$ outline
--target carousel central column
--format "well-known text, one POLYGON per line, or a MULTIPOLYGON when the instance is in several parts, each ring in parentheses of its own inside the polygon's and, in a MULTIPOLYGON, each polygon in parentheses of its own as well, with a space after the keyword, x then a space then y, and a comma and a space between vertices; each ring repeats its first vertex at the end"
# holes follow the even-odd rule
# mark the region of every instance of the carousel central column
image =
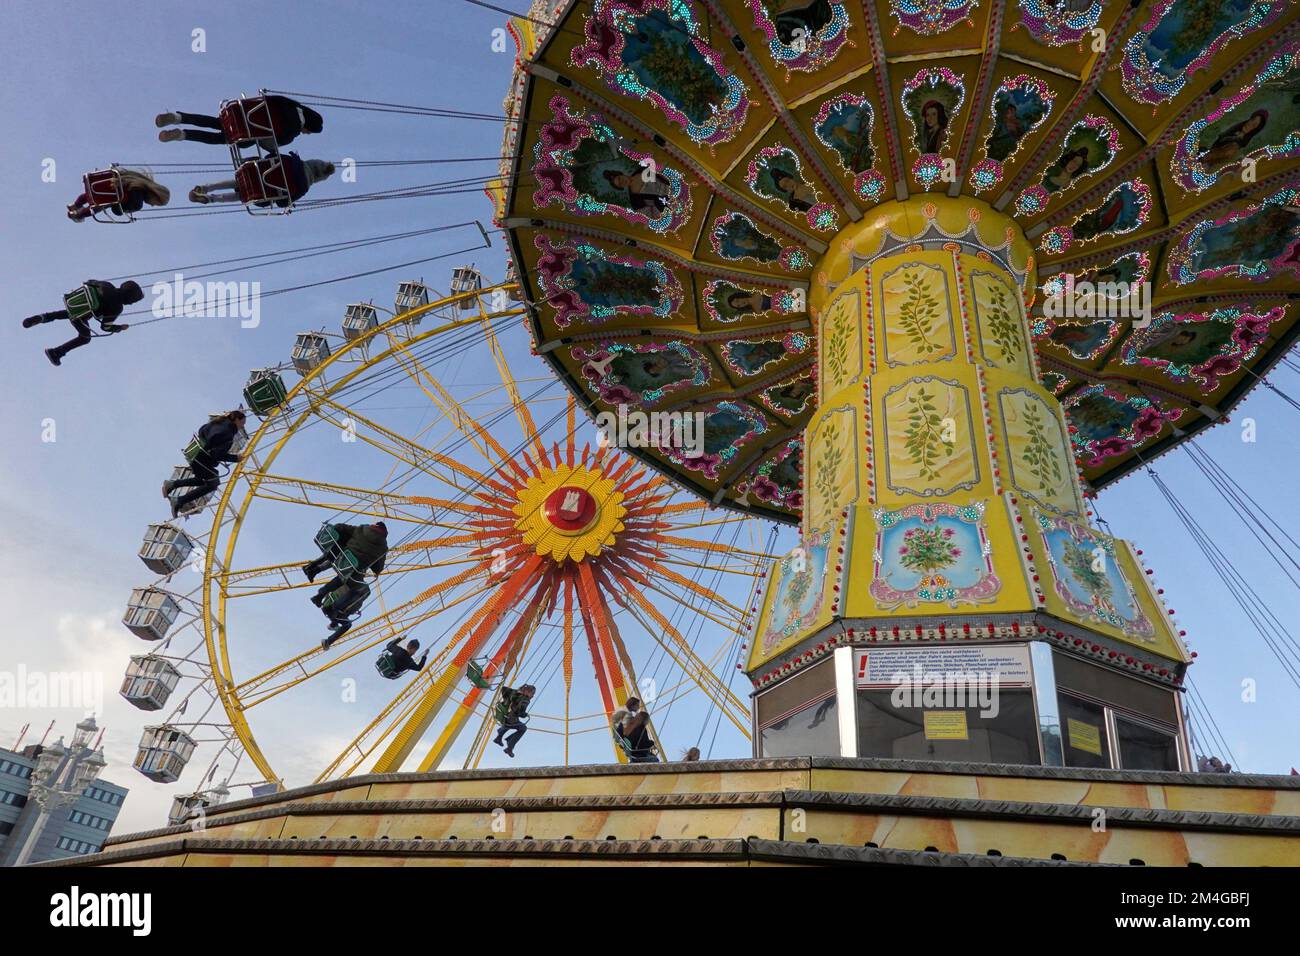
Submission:
MULTIPOLYGON (((1035 670, 1027 641, 1051 642, 1077 653, 1080 646, 1110 668, 1173 683, 1186 658, 1130 548, 1088 526, 1081 481, 1064 412, 1056 398, 1040 385, 1025 306, 1036 285, 1033 250, 1014 221, 974 199, 924 196, 880 206, 838 235, 817 269, 808 305, 818 331, 819 406, 805 430, 803 544, 773 569, 756 629, 748 670, 759 690, 757 747, 763 748, 763 720, 834 690, 840 699, 841 739, 858 734, 845 720, 845 698, 853 689, 890 684, 877 668, 948 669, 960 666, 998 672, 1028 697, 1035 679, 1052 681, 1049 653, 1035 670), (844 652, 837 666, 817 667, 838 648, 929 647, 932 651, 844 652), (774 704, 763 706, 764 688, 785 683, 774 704), (806 672, 810 687, 795 691, 793 678, 806 672)), ((934 717, 937 735, 945 719, 953 740, 973 740, 977 732, 950 708, 946 717, 934 717)), ((1055 693, 1043 688, 1038 717, 1055 708, 1055 693)), ((1037 742, 1025 759, 1011 762, 1040 762, 1037 742)), ((840 752, 856 754, 856 740, 840 752)))

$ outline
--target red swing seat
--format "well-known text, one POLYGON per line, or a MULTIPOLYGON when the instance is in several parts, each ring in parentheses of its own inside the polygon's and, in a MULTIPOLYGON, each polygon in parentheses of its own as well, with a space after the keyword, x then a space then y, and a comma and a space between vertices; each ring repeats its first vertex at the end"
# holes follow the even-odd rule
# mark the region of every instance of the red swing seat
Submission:
POLYGON ((83 177, 84 193, 91 216, 95 221, 119 223, 135 221, 133 215, 123 209, 127 199, 126 188, 119 171, 116 166, 86 173, 83 177), (113 212, 113 206, 117 206, 124 211, 113 212))
POLYGON ((261 203, 273 208, 255 210, 259 213, 281 213, 290 211, 294 202, 307 192, 306 179, 301 160, 293 153, 243 161, 237 168, 235 176, 237 195, 251 213, 255 212, 254 205, 261 203))
POLYGON ((221 104, 219 116, 223 132, 229 145, 234 146, 242 142, 269 139, 279 145, 282 127, 280 111, 271 107, 267 94, 258 96, 228 100, 221 104))

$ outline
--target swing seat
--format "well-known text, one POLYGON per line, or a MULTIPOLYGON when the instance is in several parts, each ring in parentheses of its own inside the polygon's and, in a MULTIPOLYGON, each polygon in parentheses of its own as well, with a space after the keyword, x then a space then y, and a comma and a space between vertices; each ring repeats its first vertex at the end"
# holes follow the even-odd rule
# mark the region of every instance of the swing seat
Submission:
POLYGON ((616 744, 631 763, 640 763, 659 762, 658 756, 654 752, 653 748, 646 748, 638 749, 633 747, 630 741, 612 726, 611 731, 616 744))
POLYGON ((279 112, 270 105, 267 96, 263 95, 224 101, 219 109, 219 119, 228 144, 233 146, 243 142, 269 139, 279 145, 282 128, 279 112))
POLYGON ((349 618, 358 613, 371 592, 369 586, 363 582, 352 582, 351 587, 353 595, 345 604, 339 604, 339 597, 349 585, 346 579, 343 584, 328 593, 322 601, 320 607, 327 617, 334 618, 349 618))
POLYGON ((112 207, 117 206, 121 209, 127 200, 126 188, 119 171, 116 167, 86 173, 83 177, 83 186, 92 218, 96 221, 103 222, 122 223, 135 221, 133 215, 127 212, 114 212, 112 207))
POLYGON ((466 676, 472 685, 482 690, 488 690, 492 689, 493 685, 492 681, 484 675, 484 664, 479 660, 474 660, 467 665, 466 672, 466 676))
POLYGON ((236 192, 241 202, 254 214, 275 214, 286 213, 291 210, 293 202, 307 192, 306 176, 301 159, 290 154, 286 156, 276 155, 256 160, 250 159, 239 164, 235 172, 236 192), (268 207, 255 210, 257 206, 268 207))
POLYGON ((360 581, 364 576, 364 571, 353 553, 342 547, 336 526, 325 522, 318 531, 314 539, 322 554, 331 558, 335 572, 345 581, 360 581))
MULTIPOLYGON (((503 700, 498 700, 493 709, 493 715, 497 724, 505 726, 509 717, 507 703, 503 700)), ((528 713, 514 718, 519 722, 526 725, 531 717, 528 713)))
POLYGON ((375 662, 376 669, 380 675, 389 680, 396 679, 402 672, 391 653, 386 649, 375 662))
POLYGON ((185 460, 192 465, 197 457, 207 451, 207 446, 200 437, 198 433, 195 433, 183 452, 185 460))
POLYGON ((97 312, 101 304, 100 298, 96 290, 86 284, 68 293, 64 297, 64 304, 71 320, 90 320, 97 318, 97 312))

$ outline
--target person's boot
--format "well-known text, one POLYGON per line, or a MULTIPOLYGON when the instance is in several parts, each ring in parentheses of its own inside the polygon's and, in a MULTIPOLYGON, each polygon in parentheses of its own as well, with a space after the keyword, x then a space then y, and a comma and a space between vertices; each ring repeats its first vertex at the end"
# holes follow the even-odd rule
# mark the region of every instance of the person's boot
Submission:
POLYGON ((182 118, 177 112, 164 112, 157 115, 155 119, 156 127, 161 128, 169 126, 178 125, 182 122, 182 118))
POLYGON ((174 480, 164 480, 161 487, 163 497, 169 498, 174 488, 174 480))
POLYGON ((42 317, 39 314, 22 319, 22 326, 25 328, 31 328, 41 324, 42 317))
POLYGON ((313 604, 319 608, 321 607, 325 596, 320 594, 314 594, 310 599, 313 604))
POLYGON ((493 743, 498 746, 503 746, 502 733, 499 732, 493 739, 493 743))
POLYGON ((314 562, 310 562, 302 566, 302 569, 308 581, 313 583, 315 575, 320 572, 316 568, 314 562))
POLYGON ((191 202, 199 204, 207 204, 211 202, 210 198, 207 194, 206 190, 201 186, 196 186, 190 192, 188 197, 191 202))
POLYGON ((51 364, 57 367, 61 365, 61 361, 62 355, 57 348, 47 348, 44 351, 51 364))
POLYGON ((331 646, 335 639, 335 636, 325 637, 321 642, 321 646, 323 650, 329 650, 331 646))
POLYGON ((515 755, 513 749, 509 747, 507 747, 504 752, 507 756, 513 758, 515 755))
MULTIPOLYGON (((158 139, 162 142, 171 142, 183 140, 185 138, 184 131, 180 129, 171 128, 161 130, 158 135, 158 139)), ((160 115, 159 119, 163 118, 160 115)))

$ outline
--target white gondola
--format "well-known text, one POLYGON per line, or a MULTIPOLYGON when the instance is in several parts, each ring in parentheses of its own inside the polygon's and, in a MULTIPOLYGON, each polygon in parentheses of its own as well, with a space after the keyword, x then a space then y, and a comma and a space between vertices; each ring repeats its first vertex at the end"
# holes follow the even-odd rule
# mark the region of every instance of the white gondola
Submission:
POLYGON ((134 634, 142 639, 154 641, 162 640, 180 615, 182 607, 168 592, 152 587, 133 589, 122 623, 134 634))
POLYGON ((169 661, 159 655, 132 655, 119 694, 134 706, 144 711, 155 711, 162 708, 179 682, 181 672, 169 661))
POLYGON ((344 337, 349 341, 353 341, 364 336, 378 326, 378 316, 377 311, 373 305, 368 303, 356 303, 347 306, 342 325, 344 337))
POLYGON ((230 790, 222 783, 211 790, 175 796, 168 817, 169 825, 175 826, 183 824, 195 817, 201 819, 207 810, 220 805, 228 799, 230 790))
POLYGON ((145 776, 156 782, 170 784, 178 780, 195 749, 197 743, 188 734, 178 728, 165 724, 144 728, 133 766, 145 776))
MULTIPOLYGON (((483 288, 482 275, 470 265, 454 268, 451 283, 451 295, 458 295, 477 291, 483 288)), ((462 313, 474 311, 479 307, 477 297, 464 300, 456 304, 456 310, 462 313)))
POLYGON ((160 575, 171 575, 183 566, 194 548, 194 542, 180 529, 169 523, 151 524, 147 529, 139 555, 146 567, 160 575))
POLYGON ((305 375, 309 373, 327 359, 331 354, 327 338, 320 332, 305 332, 298 334, 291 356, 293 366, 300 374, 305 375))
MULTIPOLYGON (((431 302, 430 289, 421 280, 410 280, 399 283, 395 301, 395 311, 398 315, 427 306, 431 302)), ((422 319, 419 315, 408 320, 410 325, 418 325, 422 319)))
MULTIPOLYGON (((190 501, 178 510, 179 516, 189 516, 201 512, 216 492, 212 492, 190 501)), ((173 482, 194 478, 194 472, 187 466, 174 466, 169 480, 173 482)), ((175 502, 194 490, 194 486, 185 486, 173 490, 168 496, 170 501, 175 502)))

